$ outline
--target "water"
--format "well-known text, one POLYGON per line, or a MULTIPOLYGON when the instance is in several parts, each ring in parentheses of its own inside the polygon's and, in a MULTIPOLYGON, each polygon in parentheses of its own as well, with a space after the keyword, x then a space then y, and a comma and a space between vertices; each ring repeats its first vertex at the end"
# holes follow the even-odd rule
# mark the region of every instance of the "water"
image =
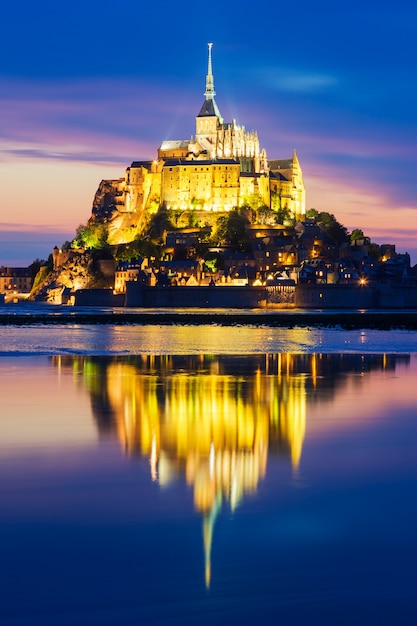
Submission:
POLYGON ((0 356, 19 354, 23 355, 38 354, 46 355, 85 354, 89 355, 170 354, 247 354, 284 352, 305 353, 324 352, 328 353, 351 352, 375 353, 380 352, 408 352, 417 349, 417 333, 413 331, 384 331, 362 330, 354 331, 311 329, 273 329, 242 327, 190 326, 109 326, 84 325, 80 326, 54 326, 32 327, 24 329, 17 327, 0 327, 0 356))
POLYGON ((0 623, 12 626, 171 624, 281 624, 288 625, 415 624, 416 501, 417 477, 417 356, 415 332, 200 327, 50 326, 0 327, 0 502, 1 588, 0 623))

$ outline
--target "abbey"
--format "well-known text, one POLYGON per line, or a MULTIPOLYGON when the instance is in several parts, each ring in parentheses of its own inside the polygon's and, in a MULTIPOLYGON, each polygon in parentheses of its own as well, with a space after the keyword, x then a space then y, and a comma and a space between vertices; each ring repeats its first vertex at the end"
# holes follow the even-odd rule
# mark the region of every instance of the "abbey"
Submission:
POLYGON ((215 99, 214 78, 212 68, 212 43, 208 47, 208 67, 206 79, 205 99, 196 118, 195 135, 187 140, 164 140, 158 150, 156 159, 149 161, 135 161, 127 168, 125 178, 118 181, 103 181, 95 200, 95 210, 97 214, 103 210, 102 199, 106 195, 105 186, 110 184, 114 190, 114 203, 119 213, 129 214, 139 219, 147 211, 155 212, 160 206, 179 211, 193 210, 198 212, 200 218, 210 212, 226 212, 245 205, 255 208, 266 206, 275 211, 286 209, 293 216, 305 215, 305 191, 301 169, 295 150, 291 158, 268 161, 265 150, 261 149, 257 131, 248 131, 234 120, 225 124, 215 99))

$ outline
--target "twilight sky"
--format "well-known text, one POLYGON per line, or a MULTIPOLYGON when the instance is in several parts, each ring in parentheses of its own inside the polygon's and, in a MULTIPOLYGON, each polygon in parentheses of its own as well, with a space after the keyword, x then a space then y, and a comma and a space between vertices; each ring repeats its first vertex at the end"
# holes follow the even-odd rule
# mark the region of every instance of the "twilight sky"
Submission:
POLYGON ((349 3, 308 2, 304 0, 284 5, 266 0, 258 5, 247 0, 208 3, 185 0, 181 3, 102 0, 73 0, 68 4, 50 0, 22 1, 2 7, 2 36, 0 40, 0 265, 26 266, 37 257, 46 259, 54 246, 73 238, 78 225, 88 220, 95 191, 102 178, 120 178, 133 160, 152 159, 163 139, 187 139, 195 133, 195 118, 204 99, 208 41, 212 41, 216 100, 225 122, 234 118, 248 130, 256 129, 269 158, 290 158, 295 147, 303 170, 307 193, 307 208, 330 211, 350 230, 359 227, 377 243, 396 243, 398 252, 410 252, 412 264, 417 263, 417 101, 416 71, 417 51, 417 4, 410 1, 353 0, 349 3))

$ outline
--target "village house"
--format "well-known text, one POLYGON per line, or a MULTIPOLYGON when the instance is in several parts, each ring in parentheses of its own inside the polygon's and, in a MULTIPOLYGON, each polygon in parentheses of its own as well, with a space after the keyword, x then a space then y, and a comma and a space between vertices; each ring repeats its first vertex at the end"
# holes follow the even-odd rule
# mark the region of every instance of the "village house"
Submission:
POLYGON ((21 297, 27 297, 30 293, 33 281, 29 268, 14 267, 8 267, 0 266, 0 293, 5 293, 5 299, 11 299, 21 297))
POLYGON ((202 271, 202 262, 198 260, 185 260, 161 261, 159 265, 159 271, 157 275, 157 285, 169 285, 192 286, 199 285, 200 283, 202 271))
POLYGON ((140 258, 138 259, 119 263, 115 272, 115 278, 114 289, 115 293, 126 293, 126 282, 131 281, 138 280, 139 275, 148 268, 148 258, 140 258))

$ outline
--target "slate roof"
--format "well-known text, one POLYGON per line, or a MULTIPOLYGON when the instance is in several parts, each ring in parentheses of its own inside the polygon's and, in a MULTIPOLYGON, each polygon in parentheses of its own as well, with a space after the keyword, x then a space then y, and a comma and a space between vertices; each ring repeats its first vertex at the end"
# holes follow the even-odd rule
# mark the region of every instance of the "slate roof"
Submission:
POLYGON ((252 178, 261 178, 259 177, 266 175, 262 172, 241 172, 240 175, 243 179, 245 177, 252 178))
POLYGON ((289 159, 273 160, 269 160, 268 164, 270 169, 272 171, 289 169, 293 167, 293 159, 291 158, 289 159))
POLYGON ((132 162, 130 167, 132 168, 136 168, 143 167, 148 168, 151 166, 152 162, 153 161, 136 161, 132 162))
POLYGON ((221 121, 222 117, 219 110, 214 98, 207 98, 204 102, 197 117, 218 117, 221 121))
POLYGON ((270 177, 276 179, 283 181, 287 181, 288 183, 288 178, 284 176, 281 172, 277 171, 270 171, 270 177))

